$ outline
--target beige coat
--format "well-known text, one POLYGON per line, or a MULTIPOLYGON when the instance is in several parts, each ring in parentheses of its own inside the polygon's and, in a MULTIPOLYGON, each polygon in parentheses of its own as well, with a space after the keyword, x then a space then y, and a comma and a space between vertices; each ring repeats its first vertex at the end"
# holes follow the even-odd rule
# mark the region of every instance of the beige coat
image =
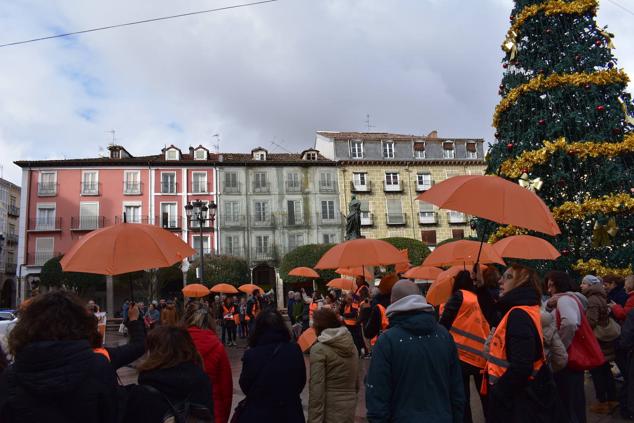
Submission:
POLYGON ((308 423, 353 423, 355 414, 359 384, 358 378, 359 368, 359 361, 358 354, 351 335, 345 327, 324 330, 318 338, 318 342, 310 350, 310 377, 309 390, 308 423))
POLYGON ((547 363, 550 365, 553 372, 558 372, 566 367, 568 359, 567 351, 557 331, 556 325, 552 314, 542 309, 541 314, 541 321, 543 334, 544 350, 547 363))

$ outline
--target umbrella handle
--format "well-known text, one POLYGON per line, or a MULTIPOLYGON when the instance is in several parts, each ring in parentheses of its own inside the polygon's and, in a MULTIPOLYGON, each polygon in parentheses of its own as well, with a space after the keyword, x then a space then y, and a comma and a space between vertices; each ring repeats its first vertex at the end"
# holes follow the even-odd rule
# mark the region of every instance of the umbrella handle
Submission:
POLYGON ((484 229, 483 228, 482 233, 480 240, 480 246, 479 248, 477 257, 476 262, 474 266, 479 264, 479 261, 481 254, 486 234, 486 229, 484 229))

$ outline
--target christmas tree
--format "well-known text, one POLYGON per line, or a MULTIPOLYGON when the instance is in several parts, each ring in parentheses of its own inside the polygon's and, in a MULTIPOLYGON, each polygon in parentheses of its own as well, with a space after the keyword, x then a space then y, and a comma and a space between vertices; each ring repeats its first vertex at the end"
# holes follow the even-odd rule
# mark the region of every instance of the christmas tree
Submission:
MULTIPOLYGON (((504 73, 498 92, 502 98, 494 113, 493 124, 497 141, 489 150, 487 173, 502 176, 536 192, 550 208, 562 231, 561 235, 553 238, 538 234, 552 242, 563 255, 556 263, 540 263, 541 270, 551 267, 574 270, 578 273, 631 275, 634 259, 634 121, 631 97, 625 90, 629 80, 613 54, 613 34, 596 23, 597 0, 516 0, 510 19, 511 26, 501 47, 506 54, 502 62, 504 73)), ((527 232, 511 227, 497 226, 489 229, 493 234, 489 240, 494 241, 509 235, 527 232)))

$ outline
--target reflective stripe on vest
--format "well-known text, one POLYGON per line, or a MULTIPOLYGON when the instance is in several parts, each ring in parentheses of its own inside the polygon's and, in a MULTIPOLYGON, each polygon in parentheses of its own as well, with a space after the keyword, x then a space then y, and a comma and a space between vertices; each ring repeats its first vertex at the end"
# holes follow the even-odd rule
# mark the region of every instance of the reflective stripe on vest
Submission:
POLYGON ((377 307, 381 315, 381 327, 378 335, 373 338, 370 340, 371 346, 374 346, 378 339, 378 336, 383 332, 387 330, 389 326, 389 317, 388 319, 386 312, 386 308, 382 305, 377 303, 377 307))
POLYGON ((233 313, 230 311, 231 310, 224 305, 223 306, 223 316, 225 320, 233 320, 233 313))
POLYGON ((94 348, 93 351, 94 353, 99 354, 100 354, 106 357, 108 361, 112 360, 110 358, 109 352, 106 349, 102 347, 103 348, 94 348))
POLYGON ((488 335, 490 331, 490 327, 483 314, 478 303, 477 297, 474 293, 464 290, 460 290, 464 299, 449 331, 451 334, 458 350, 459 359, 464 362, 472 365, 481 369, 485 367, 487 361, 484 352, 484 346, 488 335))
POLYGON ((309 307, 309 319, 311 319, 312 321, 314 310, 315 312, 318 308, 318 304, 312 301, 309 307))
MULTIPOLYGON (((344 314, 349 314, 351 313, 353 308, 358 311, 359 307, 359 306, 353 303, 352 305, 346 305, 344 309, 344 314)), ((345 318, 344 316, 344 324, 349 326, 353 326, 358 324, 358 322, 356 318, 345 318)))
POLYGON ((512 307, 502 320, 496 329, 491 342, 488 360, 486 364, 485 371, 489 384, 495 384, 503 375, 509 367, 506 351, 506 335, 509 315, 513 310, 518 309, 522 310, 528 314, 537 330, 541 341, 540 346, 542 353, 540 358, 533 363, 533 370, 531 380, 537 373, 545 362, 543 352, 543 333, 541 323, 540 308, 537 305, 533 306, 520 306, 512 307))

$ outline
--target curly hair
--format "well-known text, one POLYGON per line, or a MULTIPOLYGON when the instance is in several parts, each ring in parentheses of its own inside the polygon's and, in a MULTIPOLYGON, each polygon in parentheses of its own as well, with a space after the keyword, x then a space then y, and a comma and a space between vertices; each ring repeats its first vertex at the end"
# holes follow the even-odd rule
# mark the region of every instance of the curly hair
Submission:
POLYGON ((66 291, 54 291, 34 297, 29 306, 21 308, 20 316, 15 326, 9 335, 8 340, 9 352, 14 356, 18 355, 22 349, 31 343, 41 341, 62 341, 91 340, 95 333, 97 325, 97 320, 94 315, 90 314, 82 301, 76 294, 66 291))

